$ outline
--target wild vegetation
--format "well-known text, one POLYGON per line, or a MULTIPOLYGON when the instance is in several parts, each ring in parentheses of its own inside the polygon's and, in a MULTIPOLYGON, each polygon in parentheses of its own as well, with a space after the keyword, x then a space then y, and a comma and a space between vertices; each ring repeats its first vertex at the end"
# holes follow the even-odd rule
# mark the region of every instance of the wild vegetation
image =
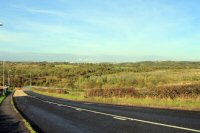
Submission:
MULTIPOLYGON (((40 86, 40 91, 45 92, 61 94, 68 95, 68 96, 72 93, 74 96, 76 94, 80 96, 79 93, 85 98, 96 98, 100 97, 110 99, 108 98, 114 99, 114 97, 118 99, 122 98, 133 98, 146 99, 144 98, 176 99, 178 98, 185 99, 191 98, 198 102, 200 94, 200 62, 175 62, 169 61, 157 62, 153 62, 147 61, 149 62, 125 63, 99 63, 95 64, 89 63, 78 63, 56 62, 51 63, 45 62, 6 62, 5 68, 6 80, 7 82, 8 76, 6 75, 10 75, 11 86, 21 87, 22 86, 29 86, 30 84, 33 86, 37 86, 37 91, 39 91, 38 86, 40 86), (49 87, 45 89, 41 87, 49 87)), ((2 83, 2 75, 0 81, 2 83)), ((1 64, 0 69, 3 69, 1 64)), ((2 74, 2 70, 0 73, 2 74)))
POLYGON ((0 104, 1 104, 5 97, 5 96, 0 95, 0 104))
POLYGON ((6 97, 7 96, 11 93, 10 92, 9 90, 4 96, 0 91, 0 106, 1 104, 6 97))
MULTIPOLYGON (((32 85, 37 86, 48 86, 62 88, 87 89, 100 88, 104 89, 113 88, 152 88, 157 86, 170 85, 175 85, 197 83, 200 81, 200 62, 171 62, 167 61, 165 62, 149 62, 129 63, 111 64, 107 63, 95 64, 77 63, 73 64, 69 63, 55 63, 39 62, 41 63, 29 62, 22 63, 18 62, 6 62, 5 68, 6 82, 8 74, 9 73, 12 85, 19 86, 28 86, 30 81, 30 72, 32 79, 32 85)), ((2 84, 2 76, 1 77, 0 83, 2 84)), ((1 63, 0 69, 2 70, 2 64, 1 63)), ((1 76, 2 74, 1 70, 0 72, 1 76)))

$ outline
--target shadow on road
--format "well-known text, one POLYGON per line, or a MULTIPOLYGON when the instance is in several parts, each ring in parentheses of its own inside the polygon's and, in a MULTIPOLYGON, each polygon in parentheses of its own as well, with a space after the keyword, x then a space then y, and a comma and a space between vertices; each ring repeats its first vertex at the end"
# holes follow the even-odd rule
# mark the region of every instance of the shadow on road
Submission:
POLYGON ((23 133, 27 132, 27 131, 23 125, 23 123, 19 116, 14 110, 11 104, 11 95, 12 95, 10 91, 7 95, 7 97, 0 106, 0 132, 3 133, 23 133))
POLYGON ((0 127, 1 133, 5 132, 6 133, 11 132, 15 133, 13 132, 20 132, 18 128, 19 128, 20 122, 18 121, 16 121, 11 117, 7 115, 0 109, 0 127))

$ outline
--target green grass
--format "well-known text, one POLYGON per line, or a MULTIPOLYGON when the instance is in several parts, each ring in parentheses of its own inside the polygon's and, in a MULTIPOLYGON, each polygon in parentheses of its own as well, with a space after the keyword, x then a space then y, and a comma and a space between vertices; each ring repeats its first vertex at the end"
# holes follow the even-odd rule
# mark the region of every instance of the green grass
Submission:
POLYGON ((0 105, 2 103, 6 96, 5 95, 3 96, 4 95, 0 96, 0 105))
POLYGON ((31 133, 37 133, 32 127, 28 121, 23 118, 22 119, 24 123, 24 124, 29 131, 31 133))
POLYGON ((95 97, 90 99, 93 101, 96 101, 102 103, 118 104, 122 105, 139 106, 153 107, 168 108, 173 108, 191 110, 200 110, 200 98, 195 99, 189 98, 178 98, 174 99, 166 98, 160 99, 162 98, 153 98, 149 97, 143 98, 121 98, 115 97, 109 98, 95 97))
POLYGON ((55 65, 55 67, 62 68, 78 68, 79 66, 68 64, 70 65, 64 64, 60 65, 55 65))
POLYGON ((154 70, 146 72, 131 72, 124 71, 120 72, 116 72, 108 74, 93 75, 88 78, 78 78, 78 79, 75 83, 76 87, 79 88, 86 89, 101 88, 105 89, 114 88, 135 88, 139 90, 140 89, 146 88, 146 89, 150 88, 154 88, 159 86, 180 85, 191 84, 200 83, 200 69, 157 69, 159 70, 154 70))
POLYGON ((126 97, 122 98, 116 97, 109 98, 99 97, 87 97, 89 98, 84 97, 84 92, 69 92, 69 94, 58 94, 54 93, 42 92, 33 89, 34 92, 41 94, 55 97, 60 98, 77 101, 95 102, 99 103, 114 104, 120 105, 139 106, 149 107, 164 108, 174 109, 193 110, 200 110, 200 97, 195 98, 191 98, 181 97, 173 99, 167 98, 154 98, 150 97, 142 98, 126 97))

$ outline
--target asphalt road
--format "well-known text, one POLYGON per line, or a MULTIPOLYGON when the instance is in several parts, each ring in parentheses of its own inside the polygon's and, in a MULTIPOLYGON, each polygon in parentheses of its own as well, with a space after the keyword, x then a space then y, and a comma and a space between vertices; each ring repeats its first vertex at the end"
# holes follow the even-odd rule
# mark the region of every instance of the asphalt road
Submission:
POLYGON ((34 93, 35 92, 27 91, 28 96, 18 97, 14 98, 14 99, 19 110, 33 123, 39 128, 39 132, 56 133, 134 133, 185 133, 200 132, 200 112, 171 110, 157 109, 137 107, 119 106, 113 105, 99 104, 83 102, 77 102, 50 97, 34 93))

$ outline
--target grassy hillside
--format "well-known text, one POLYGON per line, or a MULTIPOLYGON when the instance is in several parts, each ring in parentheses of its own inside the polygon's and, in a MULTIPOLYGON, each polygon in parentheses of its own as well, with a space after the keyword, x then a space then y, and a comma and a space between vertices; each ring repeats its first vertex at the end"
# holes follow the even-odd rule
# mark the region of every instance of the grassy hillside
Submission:
MULTIPOLYGON (((82 96, 87 97, 100 97, 109 98, 116 97, 121 98, 125 97, 138 98, 144 98, 148 97, 155 98, 168 98, 172 99, 179 98, 186 99, 188 98, 199 99, 200 91, 200 62, 177 62, 165 61, 163 62, 149 62, 127 63, 120 63, 116 64, 108 63, 91 64, 83 63, 70 63, 56 62, 52 63, 44 62, 5 62, 5 68, 6 80, 8 77, 8 72, 10 76, 11 86, 19 87, 22 86, 29 86, 31 77, 31 84, 34 86, 49 87, 51 88, 50 92, 53 92, 53 89, 58 88, 67 89, 67 93, 70 90, 83 92, 82 96)), ((2 75, 0 78, 0 82, 2 82, 2 75)), ((0 70, 2 66, 1 63, 0 70)), ((0 74, 2 74, 1 70, 0 74)))
MULTIPOLYGON (((106 89, 109 88, 132 88, 140 89, 151 88, 159 86, 168 85, 178 85, 196 83, 200 83, 200 62, 169 62, 147 62, 131 63, 111 64, 107 63, 95 64, 84 64, 56 63, 49 63, 45 62, 35 63, 6 62, 5 68, 6 77, 8 74, 8 70, 10 70, 9 74, 11 77, 12 85, 19 86, 25 86, 29 85, 29 78, 31 72, 32 81, 32 85, 37 86, 47 86, 63 88, 85 89, 100 88, 106 89)), ((0 84, 2 81, 2 77, 0 77, 0 84)), ((2 67, 1 63, 0 70, 2 67)), ((0 74, 2 74, 1 70, 0 74)))

